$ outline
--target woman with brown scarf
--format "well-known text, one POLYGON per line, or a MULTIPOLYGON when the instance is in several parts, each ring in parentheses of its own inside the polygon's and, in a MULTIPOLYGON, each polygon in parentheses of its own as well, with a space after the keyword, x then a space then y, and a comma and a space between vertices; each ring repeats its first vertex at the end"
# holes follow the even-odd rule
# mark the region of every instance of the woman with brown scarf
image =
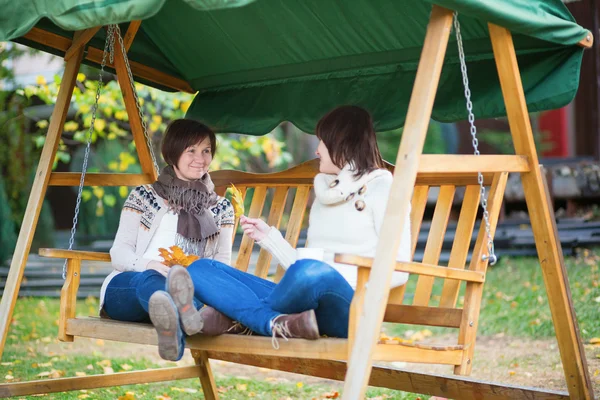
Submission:
POLYGON ((210 307, 206 307, 194 297, 194 284, 186 270, 180 267, 170 268, 164 264, 158 249, 177 245, 187 254, 220 261, 227 264, 231 263, 231 255, 234 214, 231 202, 216 194, 208 170, 216 149, 216 136, 209 127, 197 121, 181 119, 172 122, 167 128, 162 145, 162 155, 167 164, 154 184, 136 187, 130 194, 123 207, 118 230, 110 252, 114 271, 105 279, 101 292, 101 316, 119 320, 135 322, 152 322, 157 330, 159 341, 159 354, 165 359, 180 360, 185 346, 184 334, 191 335, 198 333, 216 335, 238 329, 238 325, 224 315, 210 307))

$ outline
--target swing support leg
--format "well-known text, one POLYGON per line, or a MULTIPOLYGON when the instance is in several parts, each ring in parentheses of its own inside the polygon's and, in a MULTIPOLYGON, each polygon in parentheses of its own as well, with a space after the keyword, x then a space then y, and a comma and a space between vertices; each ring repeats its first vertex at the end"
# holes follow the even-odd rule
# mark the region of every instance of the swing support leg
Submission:
POLYGON ((535 146, 511 33, 506 29, 489 23, 489 29, 511 132, 516 154, 527 156, 530 162, 530 172, 521 173, 521 179, 543 275, 569 393, 572 399, 594 399, 585 356, 576 320, 561 247, 558 237, 553 210, 550 205, 545 178, 540 168, 535 146))
POLYGON ((364 305, 359 316, 359 327, 354 337, 354 345, 351 351, 344 383, 343 400, 356 400, 363 399, 371 375, 373 350, 377 342, 390 290, 390 286, 397 250, 402 239, 403 227, 407 218, 411 218, 407 213, 411 201, 412 191, 405 190, 406 186, 413 188, 416 180, 419 159, 422 152, 448 42, 453 16, 452 11, 438 6, 433 6, 408 110, 403 134, 396 162, 396 166, 388 204, 386 208, 375 258, 370 274, 369 284, 365 292, 364 305))
POLYGON ((196 364, 198 368, 199 377, 205 400, 217 400, 219 398, 215 382, 207 352, 198 350, 192 350, 192 355, 196 364))
POLYGON ((45 143, 43 148, 21 227, 6 283, 4 293, 0 302, 0 360, 2 355, 24 271, 51 173, 53 164, 63 128, 83 54, 83 45, 75 53, 66 64, 57 99, 50 121, 45 143))

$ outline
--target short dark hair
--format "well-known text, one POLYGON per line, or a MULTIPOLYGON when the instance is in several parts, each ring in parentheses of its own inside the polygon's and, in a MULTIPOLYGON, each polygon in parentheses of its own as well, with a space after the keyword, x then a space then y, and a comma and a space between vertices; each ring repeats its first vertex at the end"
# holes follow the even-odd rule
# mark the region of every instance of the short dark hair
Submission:
POLYGON ((214 132, 206 125, 198 121, 190 119, 177 119, 170 122, 166 129, 161 148, 164 161, 169 165, 176 166, 183 152, 189 147, 199 143, 209 138, 211 146, 211 153, 214 155, 216 151, 216 137, 214 132))
POLYGON ((332 161, 337 167, 342 168, 348 163, 354 163, 355 176, 359 177, 368 172, 385 167, 377 144, 375 131, 370 113, 361 107, 350 105, 343 105, 332 110, 319 120, 316 127, 316 136, 323 141, 328 150, 332 161))

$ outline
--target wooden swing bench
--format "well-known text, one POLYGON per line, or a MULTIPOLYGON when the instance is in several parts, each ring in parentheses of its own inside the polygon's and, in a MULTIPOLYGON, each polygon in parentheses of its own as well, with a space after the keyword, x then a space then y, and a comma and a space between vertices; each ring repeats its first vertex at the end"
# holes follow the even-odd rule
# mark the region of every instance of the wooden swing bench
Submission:
MULTIPOLYGON (((357 266, 358 284, 351 306, 348 339, 330 338, 308 341, 299 339, 279 340, 280 349, 273 349, 270 337, 227 335, 212 338, 196 336, 187 339, 196 365, 103 375, 0 384, 0 397, 56 392, 199 377, 207 400, 219 398, 208 359, 215 359, 344 381, 344 399, 362 399, 367 384, 452 398, 503 399, 594 399, 593 391, 572 304, 564 263, 545 182, 539 166, 513 39, 509 29, 488 22, 488 30, 516 155, 421 155, 451 31, 453 12, 435 4, 431 11, 396 162, 396 170, 375 260, 348 254, 336 254, 336 261, 357 266), (487 266, 488 244, 495 231, 507 179, 508 172, 521 174, 569 393, 476 381, 463 375, 470 375, 487 266), (455 344, 407 343, 377 339, 381 321, 453 328, 459 333, 455 344), (427 203, 437 190, 437 198, 422 261, 395 263, 395 248, 400 240, 405 211, 411 202, 413 253, 427 203), (385 362, 400 361, 453 365, 457 377, 431 375, 371 365, 372 361, 385 362), (439 265, 440 254, 455 194, 460 190, 463 196, 448 265, 439 265), (387 291, 393 263, 396 270, 418 275, 415 292, 405 297, 405 286, 387 291), (484 184, 489 187, 488 202, 489 224, 477 223, 481 191, 477 174, 482 172, 484 184), (470 242, 476 225, 480 228, 474 244, 470 242), (436 291, 435 278, 444 280, 440 291, 436 291), (457 305, 464 281, 464 301, 457 305), (413 186, 412 197, 405 186, 413 186)), ((48 185, 83 185, 82 174, 51 172, 53 162, 86 43, 99 27, 76 33, 72 40, 53 36, 53 46, 72 53, 67 64, 22 227, 0 309, 1 354, 43 198, 48 185)), ((270 225, 280 226, 287 203, 292 202, 285 238, 296 247, 318 165, 314 160, 272 175, 219 170, 211 175, 221 195, 232 182, 251 198, 249 217, 265 216, 270 225), (269 210, 262 211, 269 198, 269 210)), ((75 307, 82 260, 110 261, 109 254, 51 249, 40 249, 43 256, 67 259, 67 278, 62 290, 59 340, 72 342, 76 336, 154 345, 158 340, 152 325, 120 322, 96 317, 76 318, 75 307)), ((140 22, 131 23, 114 61, 143 174, 85 174, 85 185, 112 186, 132 186, 152 182, 156 177, 156 163, 145 137, 126 54, 140 22)), ((135 74, 167 87, 193 92, 188 82, 135 66, 135 74)), ((248 271, 254 242, 243 236, 234 268, 248 271)), ((254 273, 265 278, 272 260, 270 255, 261 249, 254 273)), ((46 45, 50 42, 34 28, 27 39, 46 45)), ((588 49, 594 41, 589 31, 577 45, 588 49)), ((91 47, 87 58, 100 55, 91 47)), ((279 267, 274 279, 279 280, 284 272, 279 267)))
MULTIPOLYGON (((465 172, 489 157, 495 158, 493 165, 502 166, 502 172, 490 167, 484 174, 486 184, 491 186, 488 203, 492 233, 496 226, 508 173, 527 171, 527 162, 522 156, 443 156, 423 155, 412 199, 412 238, 418 235, 431 188, 438 187, 439 191, 422 262, 398 262, 395 269, 420 276, 412 301, 405 297, 405 286, 391 290, 384 321, 389 322, 454 328, 458 329, 458 342, 452 345, 381 341, 375 348, 374 360, 386 362, 402 361, 453 365, 455 374, 468 375, 471 370, 482 290, 485 279, 487 263, 482 257, 487 250, 486 230, 480 228, 476 243, 471 247, 471 239, 478 213, 480 194, 477 173, 465 172), (464 186, 464 195, 448 266, 437 266, 456 190, 464 186), (463 307, 456 307, 461 282, 467 282, 463 307), (432 291, 435 278, 441 278, 444 283, 440 294, 432 291), (471 264, 466 268, 467 256, 472 247, 471 264), (440 295, 439 301, 432 298, 440 295)), ((356 329, 372 259, 345 254, 337 254, 336 261, 358 266, 358 286, 352 303, 349 339, 327 338, 311 341, 300 339, 280 340, 280 349, 274 349, 270 337, 238 335, 224 335, 217 337, 191 336, 186 340, 199 369, 186 367, 169 369, 168 377, 178 377, 177 371, 190 371, 193 376, 200 376, 206 398, 217 398, 216 390, 208 362, 209 358, 240 362, 258 356, 341 361, 347 360, 356 329)), ((312 181, 318 170, 318 160, 313 160, 283 172, 270 174, 256 174, 234 171, 217 171, 212 174, 218 192, 223 193, 232 182, 246 195, 252 194, 249 217, 266 215, 268 224, 279 227, 288 201, 293 202, 285 237, 292 245, 296 246, 312 188, 312 181), (263 211, 269 193, 272 200, 268 214, 263 211)), ((82 260, 110 261, 110 254, 104 253, 50 249, 40 249, 40 256, 68 259, 67 278, 61 292, 61 312, 59 324, 59 340, 72 341, 77 336, 134 343, 156 345, 157 339, 154 328, 150 324, 122 322, 94 317, 75 317, 75 308, 82 260)), ((244 235, 234 266, 241 270, 248 270, 254 242, 244 235)), ((261 249, 255 267, 255 275, 266 278, 272 259, 269 253, 261 249)), ((116 377, 102 376, 107 385, 114 384, 116 377)), ((277 282, 284 273, 280 265, 274 278, 277 282)), ((417 244, 413 239, 413 254, 417 244)), ((147 371, 150 376, 157 372, 147 371)))

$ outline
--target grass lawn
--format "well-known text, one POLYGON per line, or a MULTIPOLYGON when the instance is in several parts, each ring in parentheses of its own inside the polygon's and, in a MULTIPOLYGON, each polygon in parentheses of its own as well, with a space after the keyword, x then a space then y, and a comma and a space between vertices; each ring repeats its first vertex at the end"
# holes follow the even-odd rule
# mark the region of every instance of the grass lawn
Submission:
MULTIPOLYGON (((114 344, 95 341, 93 347, 65 350, 70 344, 59 345, 56 338, 59 306, 58 299, 24 298, 18 300, 4 354, 0 364, 0 382, 16 381, 97 374, 168 366, 156 359, 154 348, 148 347, 152 357, 133 356, 110 348, 114 344)), ((487 275, 478 335, 504 334, 517 337, 541 338, 554 336, 554 332, 540 268, 536 259, 523 258, 515 259, 503 258, 487 275)), ((324 381, 278 379, 265 377, 260 371, 251 377, 229 374, 221 368, 216 380, 222 399, 317 399, 334 398, 340 387, 324 381)), ((600 296, 598 263, 600 251, 586 251, 578 257, 567 260, 567 268, 580 329, 585 343, 600 336, 600 296)), ((80 391, 47 395, 46 398, 67 399, 202 399, 198 378, 179 381, 80 391)), ((383 389, 371 388, 366 397, 373 399, 427 399, 428 397, 383 389)), ((423 327, 386 325, 387 334, 411 338, 428 330, 423 327)), ((97 313, 97 299, 89 298, 78 303, 78 315, 88 315, 97 313)), ((443 329, 428 328, 434 336, 449 332, 443 329)), ((411 277, 407 293, 411 293, 415 283, 411 277)), ((440 282, 436 282, 436 289, 441 289, 440 282)))

